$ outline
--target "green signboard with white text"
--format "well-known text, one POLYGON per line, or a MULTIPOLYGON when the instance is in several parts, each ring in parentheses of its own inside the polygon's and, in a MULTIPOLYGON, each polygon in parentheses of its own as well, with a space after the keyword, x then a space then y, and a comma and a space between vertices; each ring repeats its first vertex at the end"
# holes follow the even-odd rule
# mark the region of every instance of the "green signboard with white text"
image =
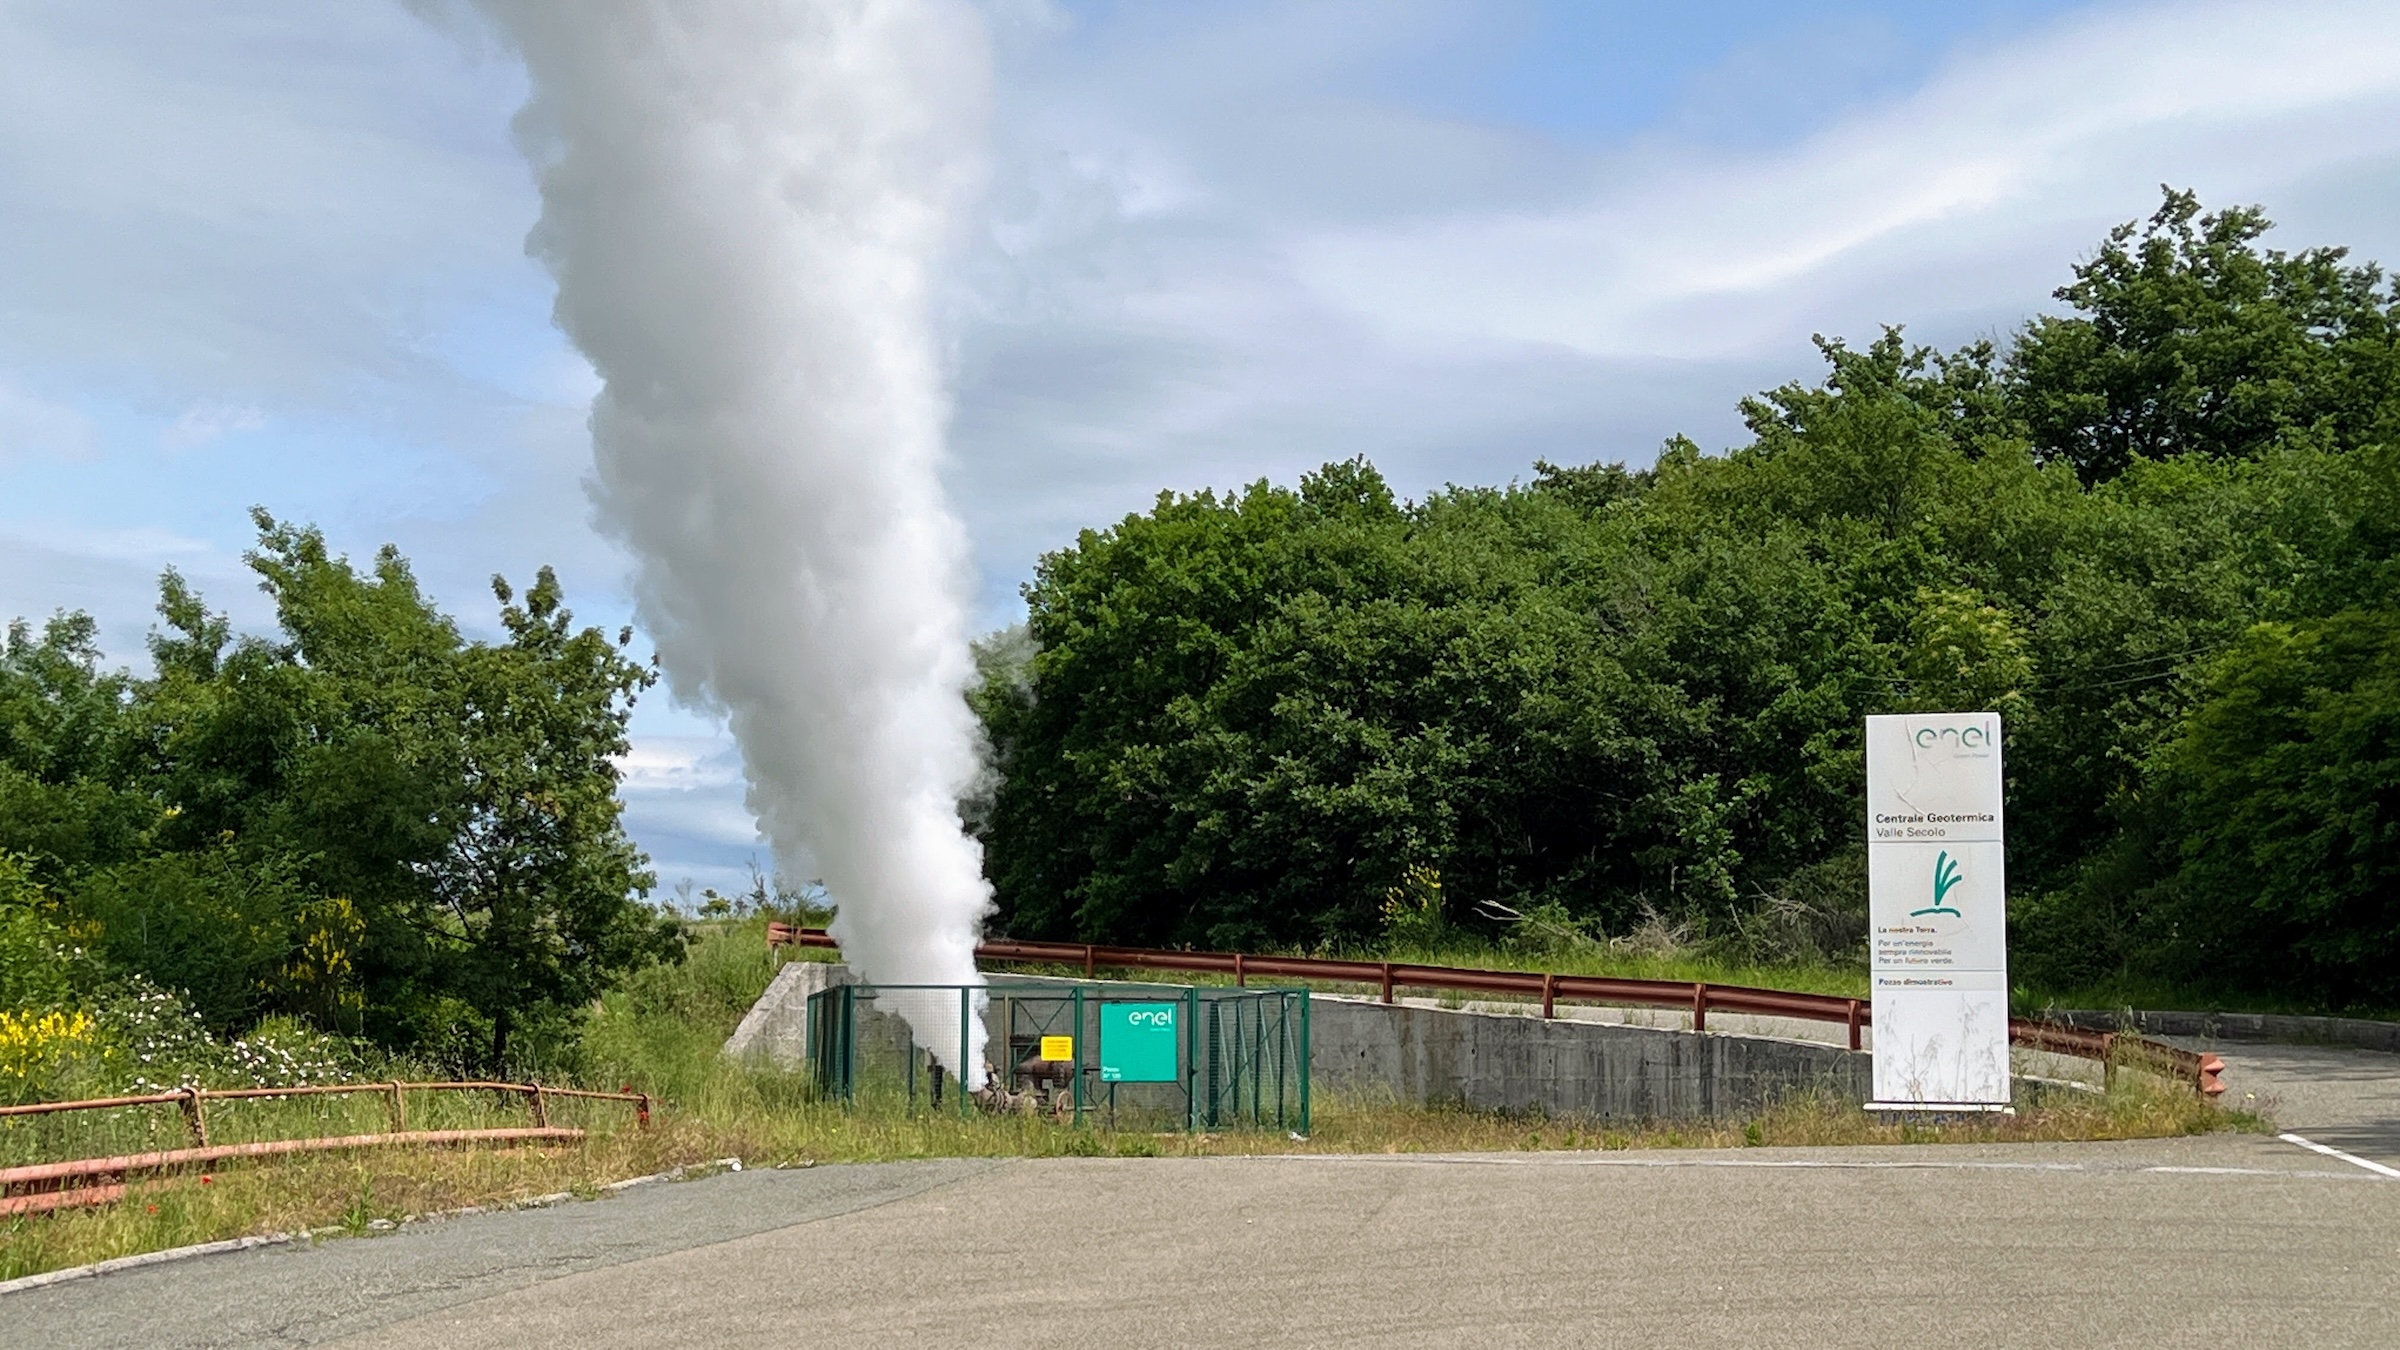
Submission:
POLYGON ((1180 1080, 1179 1004, 1171 1002, 1141 1003, 1109 1003, 1101 1004, 1099 1045, 1100 1077, 1103 1082, 1175 1082, 1180 1080))

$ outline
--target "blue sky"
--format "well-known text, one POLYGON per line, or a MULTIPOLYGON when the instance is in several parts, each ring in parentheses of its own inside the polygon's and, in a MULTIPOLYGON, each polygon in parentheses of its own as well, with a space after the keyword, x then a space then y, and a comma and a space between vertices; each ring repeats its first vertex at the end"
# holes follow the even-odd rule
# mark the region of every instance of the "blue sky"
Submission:
MULTIPOLYGON (((2400 259, 2400 8, 2369 3, 2189 4, 1348 3, 1180 4, 984 0, 997 66, 989 183, 944 305, 954 359, 951 491, 975 538, 986 624, 1006 623, 1035 556, 1173 489, 1230 485, 1364 452, 1407 492, 1525 475, 1531 460, 1645 459, 1669 433, 1731 443, 1741 394, 1814 372, 1810 333, 1867 337, 1886 321, 1936 343, 2007 333, 2112 223, 2149 212, 2162 181, 2270 209, 2288 246, 2333 242, 2400 259)), ((488 576, 557 564, 581 615, 612 626, 627 617, 626 558, 590 528, 584 412, 594 377, 549 323, 550 281, 521 251, 539 204, 508 127, 527 85, 514 59, 447 0, 317 5, 0 2, 0 617, 82 607, 100 616, 113 656, 138 664, 158 569, 176 565, 249 626, 266 618, 239 565, 251 504, 318 524, 356 556, 392 540, 469 625, 489 624, 488 576)), ((729 884, 756 854, 733 756, 710 720, 652 701, 638 713, 627 817, 668 883, 729 884)))

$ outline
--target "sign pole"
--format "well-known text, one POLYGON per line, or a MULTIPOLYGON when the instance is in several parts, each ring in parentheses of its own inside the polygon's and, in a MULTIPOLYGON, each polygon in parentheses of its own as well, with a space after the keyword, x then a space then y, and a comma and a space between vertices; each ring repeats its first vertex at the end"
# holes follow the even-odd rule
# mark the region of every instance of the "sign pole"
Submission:
POLYGON ((1869 1109, 1902 1111, 2007 1111, 2010 1100, 2001 720, 1996 712, 1874 716, 1866 719, 1867 835, 1875 1099, 1869 1109))

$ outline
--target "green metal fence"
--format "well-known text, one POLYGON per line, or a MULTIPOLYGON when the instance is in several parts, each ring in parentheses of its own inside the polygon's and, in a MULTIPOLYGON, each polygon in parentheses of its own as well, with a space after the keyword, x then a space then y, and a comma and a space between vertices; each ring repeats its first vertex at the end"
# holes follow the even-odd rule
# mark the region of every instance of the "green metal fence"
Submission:
POLYGON ((923 1110, 1043 1111, 1080 1124, 1094 1120, 1130 1128, 1278 1128, 1304 1133, 1309 1131, 1309 995, 1305 989, 1203 987, 1006 979, 985 986, 840 984, 810 997, 806 1035, 810 1064, 820 1093, 840 1100, 923 1110), (976 1023, 983 1032, 984 1088, 961 1094, 946 1067, 965 1062, 976 1023), (958 1027, 958 1045, 921 1046, 901 1008, 916 1012, 915 1023, 958 1027))

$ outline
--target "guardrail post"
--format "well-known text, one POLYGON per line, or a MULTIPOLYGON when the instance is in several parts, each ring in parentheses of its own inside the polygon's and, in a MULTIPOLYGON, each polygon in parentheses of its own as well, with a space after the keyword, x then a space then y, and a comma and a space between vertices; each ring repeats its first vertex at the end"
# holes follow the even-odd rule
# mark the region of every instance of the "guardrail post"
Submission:
POLYGON ((1692 1012, 1693 1016, 1692 1030, 1697 1033, 1706 1030, 1707 987, 1705 983, 1696 982, 1693 986, 1692 1012))
POLYGON ((1847 1001, 1847 1016, 1848 1048, 1853 1051, 1861 1050, 1860 1000, 1854 998, 1847 1001))
POLYGON ((2117 1067, 2114 1052, 2115 1033, 2103 1033, 2101 1040, 2101 1056, 2104 1068, 2104 1089, 2113 1089, 2117 1067))
POLYGON ((1391 962, 1381 962, 1381 1001, 1386 1004, 1393 1003, 1393 967, 1391 962))
POLYGON ((538 1128, 548 1128, 549 1122, 543 1092, 538 1080, 529 1084, 527 1094, 533 1123, 538 1128))
POLYGON ((406 1129, 406 1119, 402 1086, 398 1080, 388 1083, 389 1109, 392 1131, 396 1133, 404 1133, 406 1129))
POLYGON ((1236 977, 1237 987, 1246 987, 1245 955, 1238 952, 1234 956, 1234 970, 1236 977))
POLYGON ((1552 972, 1545 972, 1543 976, 1542 997, 1542 1017, 1546 1020, 1553 1018, 1556 975, 1552 972))
POLYGON ((202 1101, 202 1090, 195 1087, 185 1089, 181 1107, 189 1133, 197 1146, 206 1147, 209 1143, 202 1101))
POLYGON ((1084 978, 1091 979, 1095 977, 1095 964, 1094 947, 1090 944, 1086 944, 1084 950, 1084 978))
POLYGON ((649 1094, 641 1093, 638 1098, 636 1119, 638 1128, 645 1131, 649 1129, 651 1122, 651 1098, 649 1094))

